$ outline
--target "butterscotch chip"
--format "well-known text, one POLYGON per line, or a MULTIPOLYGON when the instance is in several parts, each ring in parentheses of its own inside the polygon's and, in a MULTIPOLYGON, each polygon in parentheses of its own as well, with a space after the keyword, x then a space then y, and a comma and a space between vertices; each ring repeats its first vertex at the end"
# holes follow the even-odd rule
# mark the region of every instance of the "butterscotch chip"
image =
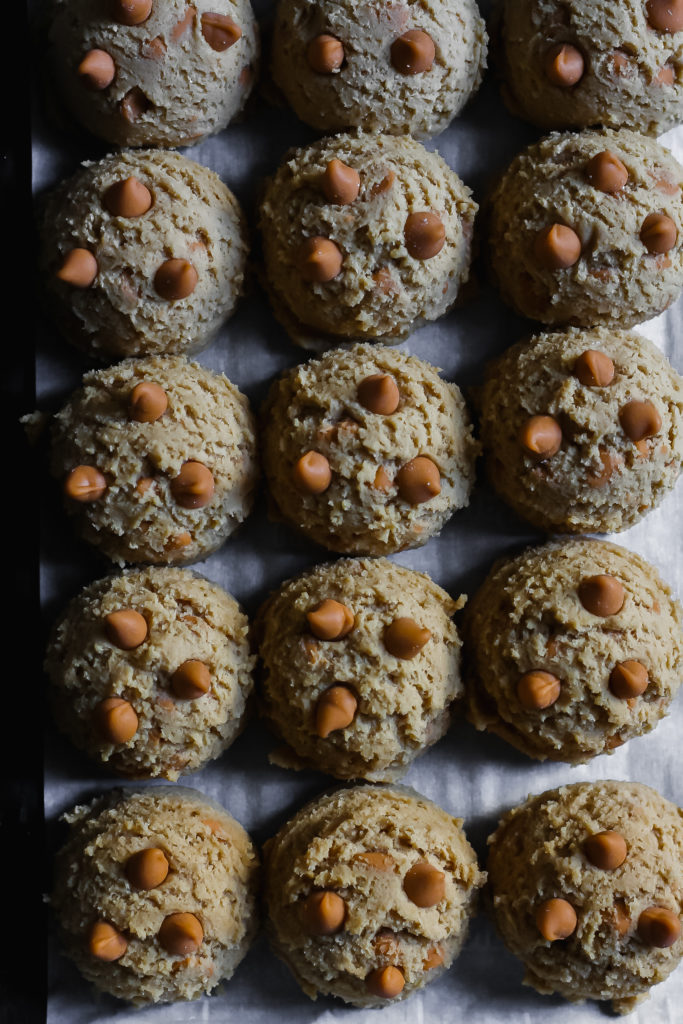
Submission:
POLYGON ((207 694, 211 688, 211 674, 207 665, 199 660, 191 659, 182 663, 172 674, 170 680, 171 689, 177 699, 186 700, 195 700, 207 694))
POLYGON ((94 714, 94 723, 102 738, 108 742, 115 745, 127 743, 137 732, 139 722, 137 714, 129 702, 120 698, 107 698, 96 706, 94 714))
POLYGON ((417 656, 425 646, 432 635, 428 628, 420 626, 412 617, 398 617, 384 631, 383 637, 384 645, 389 653, 400 659, 409 660, 417 656))
POLYGON ((393 481, 383 466, 379 466, 376 471, 372 487, 384 493, 388 493, 393 488, 393 481))
POLYGON ((391 46, 390 51, 392 65, 401 75, 414 75, 421 74, 430 70, 435 58, 435 47, 434 42, 430 35, 420 30, 409 30, 394 41, 391 46))
POLYGON ((595 471, 586 476, 586 481, 589 486, 596 489, 606 487, 614 474, 623 463, 623 458, 607 451, 601 448, 599 452, 600 467, 595 471))
POLYGON ((143 615, 133 609, 129 608, 108 613, 105 617, 104 626, 107 638, 113 645, 122 650, 131 650, 137 648, 148 638, 148 624, 143 615))
POLYGON ((149 381, 142 381, 133 388, 129 401, 129 414, 132 420, 145 423, 155 422, 162 417, 168 407, 168 398, 165 391, 159 384, 149 381))
POLYGON ((367 377, 360 382, 357 389, 357 397, 360 404, 373 413, 384 416, 393 414, 398 408, 400 401, 400 393, 395 380, 390 374, 378 373, 367 377))
POLYGON ((176 503, 184 508, 195 509, 203 507, 209 503, 213 497, 215 489, 215 484, 213 476, 209 468, 202 463, 194 460, 189 460, 183 464, 179 474, 171 480, 170 485, 171 493, 176 503))
POLYGON ((561 692, 561 682, 554 674, 540 670, 536 670, 524 674, 520 679, 517 685, 517 694, 522 706, 530 710, 541 710, 551 706, 557 701, 561 692))
POLYGON ((121 24, 131 26, 142 24, 148 19, 151 13, 153 4, 153 0, 112 0, 112 15, 115 20, 121 24))
POLYGON ((158 933, 158 940, 161 945, 171 956, 187 956, 197 951, 203 942, 204 935, 201 923, 193 913, 179 912, 167 916, 162 923, 158 933))
POLYGON ((337 205, 347 205, 355 201, 358 196, 360 188, 360 176, 354 168, 348 166, 338 159, 334 158, 328 162, 321 180, 321 187, 326 200, 337 205))
POLYGON ((312 611, 307 613, 306 617, 311 631, 318 639, 327 640, 340 640, 349 634, 354 627, 355 619, 353 612, 345 605, 333 599, 325 599, 312 611))
POLYGON ((574 364, 574 374, 583 385, 593 387, 607 387, 612 383, 615 373, 614 363, 610 357, 598 350, 590 349, 582 353, 576 360, 574 364))
POLYGON ((445 873, 426 861, 421 861, 411 867, 404 877, 403 886, 405 892, 409 899, 419 907, 424 908, 434 906, 444 898, 445 892, 445 873))
POLYGON ((562 88, 570 88, 578 83, 584 75, 585 63, 582 53, 578 48, 570 44, 562 43, 554 46, 547 52, 544 63, 545 74, 552 85, 562 88))
POLYGON ((354 720, 357 708, 357 700, 354 694, 348 687, 341 685, 336 685, 331 687, 322 694, 317 703, 315 715, 315 727, 317 735, 325 740, 332 732, 347 728, 354 720))
POLYGON ((399 968, 390 965, 373 970, 366 976, 366 988, 369 993, 382 999, 392 999, 401 993, 405 985, 405 977, 399 968))
POLYGON ((613 576, 605 574, 599 574, 582 580, 578 588, 579 599, 584 608, 592 614, 601 617, 608 617, 616 614, 622 609, 625 599, 625 593, 623 585, 620 580, 613 576))
POLYGON ((107 482, 102 473, 95 467, 84 465, 80 465, 71 470, 64 481, 64 492, 67 497, 77 502, 88 503, 98 501, 107 491, 107 482))
POLYGON ((625 433, 632 441, 636 443, 654 436, 659 433, 662 425, 661 415, 651 401, 632 400, 624 405, 619 412, 619 420, 625 433))
POLYGON ((106 51, 99 49, 92 49, 87 53, 78 66, 78 73, 83 83, 90 89, 94 91, 102 91, 110 85, 116 74, 116 69, 113 58, 106 51))
POLYGON ((580 239, 573 229, 563 224, 556 223, 539 231, 534 242, 534 253, 538 262, 548 269, 567 269, 575 265, 581 257, 582 248, 580 239))
POLYGON ((676 244, 678 237, 678 229, 674 221, 669 217, 660 213, 652 213, 645 218, 640 233, 640 239, 650 254, 664 254, 669 252, 676 244))
POLYGON ((423 968, 426 970, 431 970, 443 965, 444 961, 444 956, 443 949, 438 944, 429 949, 426 956, 423 961, 423 968))
POLYGON ((237 42, 242 36, 242 30, 229 16, 210 12, 201 14, 201 26, 202 34, 211 48, 218 52, 224 52, 237 42))
POLYGON ((313 236, 304 240, 299 247, 297 254, 297 265, 303 278, 308 282, 326 283, 340 275, 343 259, 342 254, 337 245, 329 239, 321 236, 313 236))
POLYGON ((327 34, 322 34, 312 39, 306 51, 308 64, 315 73, 328 75, 340 70, 345 57, 343 43, 334 36, 327 34))
POLYGON ((608 194, 614 194, 620 191, 626 184, 629 177, 628 170, 620 159, 611 151, 605 150, 592 157, 586 166, 586 176, 589 182, 597 189, 608 194))
POLYGON ((395 481, 401 498, 412 505, 418 505, 428 501, 441 493, 441 478, 438 468, 430 458, 423 456, 418 456, 401 467, 396 475, 395 481))
POLYGON ((141 850, 130 856, 126 862, 125 871, 128 880, 133 887, 140 890, 147 890, 155 888, 162 884, 169 872, 169 865, 166 855, 159 847, 150 847, 141 850))
POLYGON ((58 279, 78 288, 87 288, 91 286, 98 274, 98 266, 96 258, 89 250, 82 248, 74 248, 65 255, 59 268, 55 273, 58 279))
POLYGON ((113 962, 121 958, 127 950, 128 942, 124 935, 108 922, 104 921, 96 921, 90 930, 88 938, 88 949, 92 956, 104 962, 113 962))
POLYGON ((154 278, 154 286, 157 293, 164 299, 171 301, 179 301, 188 297, 195 289, 199 279, 198 274, 193 264, 189 260, 173 258, 166 261, 159 267, 154 278))
POLYGON ((552 898, 541 903, 535 912, 535 919, 538 930, 547 941, 552 942, 567 938, 575 932, 577 924, 577 916, 575 910, 569 902, 561 898, 552 898))
POLYGON ((679 915, 668 908, 657 906, 653 906, 642 911, 638 919, 637 928, 638 935, 645 944, 657 948, 669 948, 678 940, 681 934, 681 924, 679 915))
POLYGON ((131 124, 135 124, 142 116, 150 110, 152 103, 142 90, 136 86, 129 90, 122 99, 120 105, 120 113, 124 120, 131 124))
POLYGON ((563 437, 560 425, 552 416, 544 415, 537 415, 529 418, 520 430, 519 437, 519 442, 528 453, 543 460, 553 457, 561 448, 563 437))
POLYGON ((330 891, 314 892, 303 902, 301 912, 301 919, 303 927, 307 934, 317 936, 331 935, 340 932, 343 928, 346 915, 346 903, 337 893, 330 891))
POLYGON ((330 485, 332 477, 331 469, 327 458, 319 452, 309 451, 299 458, 293 469, 293 479, 297 488, 305 493, 317 495, 325 492, 330 485))
POLYGON ((622 937, 627 934, 631 927, 632 921, 628 911, 628 907, 626 903, 623 899, 617 899, 614 901, 613 920, 614 927, 618 934, 622 937))
POLYGON ((357 861, 371 868, 381 871, 393 871, 396 865, 396 861, 390 854, 379 851, 367 851, 359 853, 354 856, 354 862, 357 861))
POLYGON ((134 176, 130 176, 125 179, 116 182, 107 189, 103 196, 103 202, 106 209, 114 216, 125 218, 133 218, 143 215, 150 210, 153 202, 150 190, 134 176))
POLYGON ((445 243, 445 229, 442 219, 436 214, 429 211, 411 213, 405 221, 404 236, 406 247, 410 256, 419 260, 431 259, 441 251, 445 243))
POLYGON ((628 849, 625 839, 618 831, 608 830, 590 836, 583 844, 583 850, 588 860, 596 867, 603 870, 614 870, 626 860, 628 849))
POLYGON ((683 31, 683 0, 647 0, 646 8, 648 21, 652 28, 658 31, 672 34, 683 31))
POLYGON ((609 686, 612 693, 620 699, 632 699, 643 694, 649 685, 649 674, 647 668, 640 662, 633 660, 629 660, 616 664, 610 675, 609 686))

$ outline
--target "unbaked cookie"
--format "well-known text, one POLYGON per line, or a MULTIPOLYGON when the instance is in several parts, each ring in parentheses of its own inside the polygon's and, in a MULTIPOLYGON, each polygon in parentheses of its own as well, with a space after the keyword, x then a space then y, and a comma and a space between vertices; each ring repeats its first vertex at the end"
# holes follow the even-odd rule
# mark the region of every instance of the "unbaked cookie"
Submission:
POLYGON ((490 215, 490 256, 494 275, 503 297, 518 313, 553 325, 593 326, 603 324, 626 328, 663 312, 679 296, 683 282, 683 200, 681 194, 683 169, 667 150, 652 140, 626 130, 552 134, 516 156, 492 195, 490 215))
POLYGON ((397 3, 360 4, 355 0, 279 0, 273 34, 272 67, 274 79, 299 117, 312 127, 325 131, 354 127, 427 137, 443 131, 478 89, 486 66, 487 34, 475 0, 439 0, 431 5, 414 0, 397 3))
POLYGON ((404 337, 423 322, 437 319, 450 309, 469 274, 472 229, 477 207, 468 188, 437 153, 431 152, 409 137, 356 133, 325 139, 290 154, 266 186, 260 212, 266 283, 275 313, 296 343, 308 348, 326 347, 347 340, 387 341, 404 337))
POLYGON ((511 347, 489 368, 482 393, 481 436, 486 452, 490 479, 498 492, 519 513, 543 530, 569 532, 609 532, 629 528, 657 505, 675 485, 683 464, 683 381, 652 343, 633 333, 601 328, 591 331, 570 330, 564 333, 544 334, 511 347))
POLYGON ((177 0, 52 0, 51 59, 59 89, 71 114, 93 133, 119 146, 182 146, 196 143, 204 137, 224 129, 243 107, 252 87, 259 50, 258 31, 249 0, 177 0))
POLYGON ((293 368, 272 386, 262 412, 263 466, 277 513, 313 540, 337 552, 381 555, 419 546, 438 533, 456 509, 467 506, 474 479, 474 463, 480 446, 474 441, 466 406, 457 385, 442 381, 433 365, 393 349, 361 344, 349 350, 333 350, 321 358, 293 368))
POLYGON ((626 127, 657 136, 683 120, 683 7, 678 0, 623 0, 616 4, 608 0, 504 0, 500 30, 500 61, 504 82, 503 95, 512 111, 542 128, 585 127, 601 124, 612 127, 626 127))
POLYGON ((603 541, 573 540, 530 549, 514 559, 497 563, 467 608, 464 625, 469 717, 478 729, 492 731, 532 758, 581 763, 601 753, 609 753, 629 739, 650 732, 667 712, 683 677, 683 611, 653 567, 635 553, 603 541))
POLYGON ((63 947, 87 980, 105 992, 138 1005, 196 999, 230 978, 246 953, 257 930, 256 897, 258 858, 247 832, 224 808, 188 787, 162 787, 111 792, 64 815, 71 828, 69 839, 57 855, 51 904, 57 916, 63 947))
POLYGON ((52 310, 65 336, 94 357, 170 354, 185 354, 206 347, 233 310, 242 290, 247 252, 244 218, 235 197, 214 172, 172 151, 124 152, 85 166, 48 197, 42 217, 42 265, 52 310))
POLYGON ((203 559, 216 550, 250 513, 258 476, 255 429, 247 398, 225 377, 179 357, 154 357, 144 360, 128 360, 109 368, 85 374, 82 387, 53 419, 51 471, 62 482, 66 511, 75 517, 81 535, 115 563, 187 563, 203 559))
POLYGON ((178 776, 198 769, 228 748, 244 727, 255 659, 249 652, 248 621, 235 600, 216 585, 186 569, 150 568, 131 571, 90 584, 71 602, 55 626, 47 651, 45 668, 53 684, 52 702, 58 725, 80 749, 118 773, 134 778, 163 777, 174 781, 178 776))
POLYGON ((264 848, 269 937, 275 953, 284 960, 307 996, 333 995, 360 1007, 381 1007, 405 997, 441 975, 459 955, 475 905, 476 896, 485 879, 458 820, 409 788, 358 786, 321 797, 298 812, 264 848))
POLYGON ((649 993, 652 986, 664 980, 682 959, 681 916, 683 909, 683 811, 650 788, 635 782, 602 781, 572 784, 533 797, 504 816, 496 832, 489 839, 489 898, 495 922, 504 943, 525 964, 525 982, 544 994, 557 993, 573 1001, 608 1000, 617 1014, 630 1013, 649 993))
POLYGON ((451 616, 465 604, 465 597, 455 601, 427 576, 382 559, 344 559, 317 568, 283 584, 261 608, 254 627, 263 668, 263 714, 289 746, 271 755, 271 760, 286 767, 312 767, 343 779, 364 778, 376 782, 399 778, 417 755, 444 735, 451 721, 450 704, 464 695, 460 672, 460 638, 451 616))

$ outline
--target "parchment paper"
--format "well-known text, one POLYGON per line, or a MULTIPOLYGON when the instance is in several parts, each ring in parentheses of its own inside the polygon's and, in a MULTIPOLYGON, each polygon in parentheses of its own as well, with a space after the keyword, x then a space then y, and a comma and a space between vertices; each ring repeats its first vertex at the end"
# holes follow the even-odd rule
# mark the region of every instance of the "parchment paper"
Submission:
MULTIPOLYGON (((50 944, 48 1024, 128 1024, 185 1024, 198 1021, 256 1024, 278 1017, 287 1024, 317 1022, 441 1024, 461 1019, 476 1024, 515 1020, 527 1024, 587 1024, 605 1019, 597 1004, 574 1005, 521 986, 522 965, 506 951, 486 917, 476 918, 463 953, 446 975, 409 999, 380 1011, 354 1010, 331 998, 310 1002, 261 937, 231 980, 217 995, 195 1002, 133 1011, 121 1002, 96 994, 59 953, 53 937, 50 944)), ((498 740, 461 723, 410 768, 404 781, 464 820, 467 833, 482 859, 486 840, 502 812, 531 794, 568 782, 606 778, 642 780, 682 806, 683 794, 679 739, 683 724, 683 701, 679 698, 670 714, 654 732, 580 768, 531 761, 498 740)), ((182 780, 223 803, 261 843, 303 803, 334 783, 323 774, 288 772, 268 764, 267 753, 276 743, 256 720, 225 755, 205 769, 182 780)), ((470 508, 455 514, 440 536, 419 550, 395 556, 396 562, 428 572, 452 594, 472 594, 495 559, 544 540, 503 505, 482 479, 482 468, 470 508)), ((286 527, 268 522, 262 494, 249 521, 219 552, 196 568, 231 592, 252 614, 270 589, 301 570, 332 557, 286 527)), ((411 336, 404 349, 437 365, 466 391, 480 382, 486 361, 536 327, 514 317, 483 281, 468 304, 411 336)), ((315 136, 293 116, 255 97, 242 120, 217 137, 186 151, 188 156, 216 170, 238 196, 254 228, 254 203, 260 179, 275 169, 287 148, 304 144, 315 136)), ((263 295, 255 285, 213 346, 197 358, 206 366, 226 373, 259 407, 272 377, 307 356, 291 344, 271 314, 263 295)), ((432 143, 481 200, 491 178, 502 170, 517 151, 540 134, 506 114, 489 69, 485 87, 459 120, 432 143)), ((83 584, 107 574, 111 568, 74 538, 53 486, 46 497, 42 543, 41 600, 49 622, 83 584)), ((104 155, 108 148, 60 119, 46 88, 35 83, 33 182, 37 194, 74 171, 80 160, 104 155)), ((57 818, 65 809, 119 783, 75 752, 47 721, 45 805, 51 848, 64 840, 57 818)), ((613 538, 652 561, 681 597, 683 585, 683 484, 638 526, 613 538)), ((55 410, 76 385, 88 364, 60 338, 52 325, 37 319, 39 406, 55 410)), ((636 1024, 674 1024, 683 1020, 683 968, 679 968, 629 1020, 636 1024)), ((641 330, 664 350, 680 373, 683 369, 683 307, 680 302, 663 316, 644 325, 641 330)), ((661 139, 682 160, 683 127, 661 139)), ((264 26, 273 12, 269 0, 254 5, 264 26)), ((35 0, 36 32, 43 7, 35 0)))

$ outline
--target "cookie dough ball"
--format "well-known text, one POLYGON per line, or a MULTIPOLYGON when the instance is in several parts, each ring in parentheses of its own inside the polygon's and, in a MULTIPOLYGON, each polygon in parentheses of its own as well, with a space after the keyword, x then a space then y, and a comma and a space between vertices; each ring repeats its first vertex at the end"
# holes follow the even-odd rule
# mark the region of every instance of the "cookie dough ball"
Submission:
POLYGON ((139 791, 113 791, 87 805, 78 806, 63 817, 71 826, 69 839, 57 856, 51 902, 58 919, 63 948, 89 982, 105 992, 138 1005, 196 999, 230 978, 246 953, 257 929, 256 895, 258 858, 247 832, 224 808, 190 788, 161 786, 139 791))
POLYGON ((478 729, 492 731, 532 758, 581 763, 601 753, 610 753, 630 738, 650 732, 667 712, 683 676, 683 611, 653 567, 635 553, 609 543, 590 540, 573 540, 530 549, 512 560, 497 563, 468 607, 465 622, 465 643, 469 661, 468 693, 469 717, 478 729))
POLYGON ((77 746, 118 773, 135 778, 161 777, 174 780, 181 774, 197 770, 228 748, 244 727, 254 664, 248 640, 248 621, 235 600, 216 585, 187 570, 172 568, 152 568, 131 571, 93 583, 71 602, 53 630, 44 665, 53 685, 53 708, 59 726, 77 746))
POLYGON ((187 146, 225 128, 244 106, 253 84, 253 67, 259 52, 257 28, 249 0, 199 0, 190 5, 184 0, 52 0, 51 57, 58 86, 71 115, 92 133, 120 146, 187 146))
POLYGON ((464 695, 459 666, 461 641, 451 616, 465 604, 465 597, 455 601, 427 576, 382 559, 345 559, 319 567, 283 584, 261 608, 255 627, 263 669, 264 714, 288 746, 270 758, 284 767, 312 767, 343 779, 362 778, 388 782, 401 776, 415 757, 445 734, 450 723, 450 703, 464 695))
POLYGON ((500 35, 500 60, 504 82, 503 95, 512 112, 543 128, 584 127, 600 124, 612 127, 626 127, 656 136, 683 120, 683 9, 677 0, 621 0, 617 5, 604 0, 505 0, 500 35))
POLYGON ((595 326, 604 324, 625 328, 663 312, 678 298, 683 284, 683 169, 668 151, 652 140, 627 130, 553 134, 523 151, 512 163, 492 195, 490 226, 490 255, 493 271, 503 297, 520 314, 553 325, 595 326))
POLYGON ((411 138, 357 133, 322 140, 290 155, 267 184, 259 214, 267 285, 275 313, 296 343, 308 348, 327 347, 345 340, 394 340, 404 337, 423 322, 435 320, 450 309, 469 274, 471 238, 477 207, 468 188, 437 153, 429 152, 411 138))
POLYGON ((420 546, 439 532, 455 510, 467 506, 474 479, 474 464, 478 451, 463 398, 457 386, 442 380, 432 365, 394 349, 361 344, 349 350, 333 350, 320 359, 295 367, 273 384, 262 413, 264 467, 273 501, 281 516, 313 540, 337 552, 380 555, 420 546))
POLYGON ((324 796, 300 810, 264 848, 269 937, 275 953, 286 963, 307 996, 333 995, 360 1007, 381 1007, 400 1000, 441 975, 459 954, 475 904, 477 891, 486 881, 459 820, 408 788, 359 786, 324 796))
POLYGON ((520 514, 542 529, 566 532, 606 532, 627 529, 658 504, 675 485, 683 464, 683 381, 653 344, 635 334, 601 328, 589 332, 572 329, 564 333, 542 335, 512 347, 489 369, 482 394, 481 438, 485 447, 490 478, 499 494, 520 514))
POLYGON ((272 55, 273 78, 299 117, 312 127, 325 131, 354 127, 425 137, 442 132, 478 89, 486 66, 487 38, 485 26, 474 0, 440 0, 430 5, 411 0, 398 4, 360 4, 355 0, 280 0, 275 20, 272 55))
POLYGON ((179 357, 154 357, 144 360, 131 360, 84 375, 82 387, 53 419, 51 473, 62 482, 66 511, 75 518, 81 536, 116 563, 187 563, 206 558, 226 540, 250 512, 258 476, 255 427, 246 397, 225 377, 179 357))
POLYGON ((233 311, 242 290, 247 252, 244 218, 235 197, 214 172, 172 151, 124 152, 87 165, 57 189, 47 200, 42 223, 42 265, 53 313, 65 336, 94 357, 189 353, 207 346, 233 311))
POLYGON ((509 812, 491 837, 488 863, 489 893, 495 923, 504 943, 525 965, 525 982, 544 994, 557 993, 575 1002, 585 999, 610 1000, 615 1013, 628 1013, 649 994, 650 987, 665 979, 682 958, 681 915, 683 908, 683 812, 646 785, 630 782, 604 781, 576 783, 543 793, 509 812))

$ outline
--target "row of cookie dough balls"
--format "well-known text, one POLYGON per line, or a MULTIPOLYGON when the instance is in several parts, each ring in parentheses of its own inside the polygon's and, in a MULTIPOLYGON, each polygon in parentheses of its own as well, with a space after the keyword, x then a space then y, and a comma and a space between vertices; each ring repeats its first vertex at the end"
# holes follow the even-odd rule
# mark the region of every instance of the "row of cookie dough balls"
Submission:
MULTIPOLYGON (((55 76, 68 109, 88 130, 118 145, 186 146, 224 128, 242 109, 254 84, 259 58, 258 28, 248 0, 216 0, 190 5, 183 0, 53 0, 50 39, 55 76)), ((478 89, 486 66, 488 35, 474 0, 438 0, 430 5, 408 0, 397 6, 363 6, 352 0, 280 0, 274 19, 271 75, 298 117, 318 130, 331 131, 362 126, 392 133, 428 136, 442 132, 478 89)), ((655 135, 683 120, 683 4, 678 0, 627 0, 607 17, 604 0, 504 0, 494 29, 504 97, 512 111, 543 127, 625 126, 655 135)))
MULTIPOLYGON (((328 794, 306 805, 265 844, 263 884, 269 941, 308 996, 334 995, 356 1006, 382 1006, 410 995, 446 971, 461 951, 481 887, 498 932, 526 968, 525 980, 542 993, 557 992, 571 1000, 610 1000, 615 1011, 628 1012, 676 967, 682 957, 681 916, 683 909, 683 811, 648 787, 635 782, 576 783, 531 798, 506 814, 489 840, 488 881, 462 828, 462 821, 405 787, 358 786, 328 794)), ((103 991, 139 1005, 200 997, 231 977, 258 930, 256 903, 260 886, 258 856, 246 831, 221 807, 190 788, 159 788, 108 794, 65 815, 71 835, 58 854, 51 903, 58 919, 63 947, 88 980, 103 991)))
POLYGON ((680 685, 683 668, 682 610, 652 566, 635 554, 606 542, 576 540, 546 545, 496 565, 464 614, 465 678, 461 674, 461 638, 452 618, 466 598, 453 599, 427 576, 381 559, 347 559, 318 567, 282 584, 259 610, 250 637, 248 621, 236 602, 217 586, 185 569, 165 568, 134 570, 93 583, 71 602, 53 630, 45 661, 57 723, 78 747, 123 776, 176 778, 223 754, 243 729, 251 703, 256 650, 261 661, 260 712, 282 742, 270 760, 285 767, 320 769, 342 779, 392 780, 400 777, 415 758, 447 732, 453 714, 465 713, 477 728, 497 734, 530 757, 577 763, 612 751, 631 738, 650 732, 665 714, 680 685))
MULTIPOLYGON (((438 319, 451 309, 469 275, 476 206, 470 191, 441 158, 410 138, 359 133, 326 139, 290 154, 265 187, 260 208, 264 280, 274 313, 296 344, 315 349, 350 341, 398 341, 420 324, 438 319)), ((171 151, 126 152, 86 166, 47 199, 43 213, 42 261, 51 311, 67 339, 97 357, 189 353, 207 345, 234 310, 244 282, 247 253, 244 219, 235 198, 215 173, 171 151)), ((624 130, 549 136, 517 157, 493 192, 490 202, 489 261, 503 298, 520 313, 552 325, 627 327, 661 313, 678 297, 683 283, 683 169, 666 150, 648 138, 624 130)))

